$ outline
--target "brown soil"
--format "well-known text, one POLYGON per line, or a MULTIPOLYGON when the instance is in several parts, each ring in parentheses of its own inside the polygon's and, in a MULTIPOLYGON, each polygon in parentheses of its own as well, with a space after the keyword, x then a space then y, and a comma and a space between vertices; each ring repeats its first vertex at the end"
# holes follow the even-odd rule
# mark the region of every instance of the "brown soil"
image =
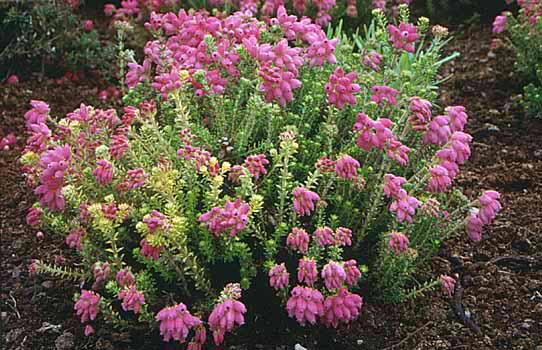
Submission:
MULTIPOLYGON (((400 305, 366 305, 359 321, 336 333, 319 330, 277 329, 275 325, 241 330, 234 349, 291 349, 296 341, 309 349, 515 349, 542 350, 542 168, 542 122, 525 119, 518 104, 517 92, 522 90, 512 69, 512 54, 505 48, 496 50, 496 58, 489 54, 490 34, 487 26, 461 32, 450 47, 463 55, 446 69, 455 76, 444 85, 442 105, 463 104, 468 108, 471 118, 468 131, 474 134, 473 157, 464 168, 459 181, 471 198, 478 196, 479 188, 499 190, 503 195, 504 209, 493 226, 488 229, 482 242, 473 245, 464 234, 446 243, 430 265, 417 276, 422 281, 440 274, 458 274, 461 286, 451 300, 438 291, 431 292, 411 302, 400 305), (310 337, 300 335, 310 333, 310 337)), ((24 222, 27 208, 33 203, 33 197, 25 187, 16 162, 17 157, 24 143, 23 115, 31 98, 42 99, 50 103, 53 115, 61 116, 77 107, 80 102, 95 102, 96 89, 88 85, 56 85, 51 82, 30 80, 13 87, 1 86, 0 123, 3 135, 14 131, 18 136, 17 149, 0 153, 0 226, 2 254, 0 277, 1 322, 0 349, 55 349, 55 345, 69 345, 67 331, 75 335, 75 345, 65 349, 155 349, 161 346, 150 337, 147 342, 133 341, 139 336, 127 333, 115 334, 104 328, 94 336, 84 337, 79 323, 73 313, 72 294, 79 288, 76 284, 42 277, 28 278, 27 266, 32 258, 38 257, 51 261, 57 256, 64 256, 69 263, 71 256, 60 239, 48 235, 40 242, 24 222), (40 330, 44 324, 61 325, 60 330, 40 330)))

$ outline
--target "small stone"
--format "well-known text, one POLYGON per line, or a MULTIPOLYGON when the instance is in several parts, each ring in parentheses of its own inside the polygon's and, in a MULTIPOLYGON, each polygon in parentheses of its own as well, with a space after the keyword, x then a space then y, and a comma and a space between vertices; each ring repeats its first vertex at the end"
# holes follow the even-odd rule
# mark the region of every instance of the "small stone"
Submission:
POLYGON ((75 346, 75 338, 73 334, 69 332, 66 331, 55 340, 55 344, 56 350, 70 350, 74 348, 75 346))
POLYGON ((46 289, 51 289, 54 285, 53 281, 48 280, 43 282, 42 282, 41 286, 46 289))
POLYGON ((294 349, 295 350, 308 350, 308 349, 299 344, 295 344, 294 349))

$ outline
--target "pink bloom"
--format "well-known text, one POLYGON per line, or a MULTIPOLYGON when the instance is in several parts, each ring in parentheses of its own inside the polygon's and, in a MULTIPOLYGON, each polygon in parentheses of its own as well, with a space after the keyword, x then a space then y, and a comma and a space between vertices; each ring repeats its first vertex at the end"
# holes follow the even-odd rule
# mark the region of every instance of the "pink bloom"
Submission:
POLYGON ((449 119, 450 128, 452 132, 463 131, 468 119, 468 116, 465 111, 466 111, 465 107, 461 106, 450 106, 445 109, 449 119))
POLYGON ((312 66, 322 66, 326 62, 333 64, 337 63, 335 55, 334 57, 334 52, 339 39, 328 39, 324 32, 320 32, 308 36, 307 38, 310 44, 310 45, 307 49, 306 56, 309 60, 309 64, 312 66))
POLYGON ((145 173, 144 169, 140 168, 129 170, 128 169, 127 176, 127 177, 123 183, 123 184, 127 189, 132 190, 144 186, 148 175, 145 173))
POLYGON ((408 119, 413 128, 418 131, 423 131, 427 129, 427 124, 431 121, 432 117, 432 104, 428 101, 418 97, 412 97, 410 100, 410 111, 414 114, 408 119))
POLYGON ((324 283, 327 289, 330 290, 336 289, 341 287, 343 283, 346 279, 346 273, 343 267, 339 264, 335 262, 331 261, 324 266, 321 273, 321 277, 324 279, 324 283))
POLYGON ((80 228, 78 229, 72 229, 66 238, 65 242, 70 248, 74 248, 78 250, 82 250, 82 245, 81 240, 86 233, 84 229, 80 228))
POLYGON ((94 320, 96 317, 99 310, 98 308, 101 297, 99 294, 92 291, 88 291, 83 289, 80 296, 78 301, 75 304, 74 308, 77 314, 81 319, 81 323, 84 323, 90 320, 94 320))
POLYGON ((15 135, 12 132, 1 139, 0 140, 0 151, 3 150, 8 150, 12 148, 16 143, 17 139, 15 135))
POLYGON ((315 203, 321 200, 317 193, 310 191, 303 187, 298 187, 294 189, 293 194, 294 198, 293 203, 294 209, 299 216, 309 216, 315 209, 315 203))
POLYGON ((86 20, 84 23, 84 29, 87 33, 88 32, 92 31, 94 27, 93 25, 93 21, 91 20, 86 20))
POLYGON ((286 243, 292 249, 302 254, 306 253, 308 249, 309 241, 309 236, 305 230, 300 228, 293 228, 291 233, 288 235, 286 243))
POLYGON ((98 288, 101 284, 101 283, 105 281, 109 278, 110 272, 110 268, 109 263, 107 263, 97 262, 93 264, 92 269, 95 282, 93 285, 93 289, 98 288))
POLYGON ((479 213, 479 217, 481 221, 485 224, 490 224, 495 218, 497 214, 502 208, 502 206, 499 201, 501 194, 495 191, 485 191, 479 199, 479 202, 481 207, 479 213))
POLYGON ((307 321, 312 324, 316 323, 318 317, 322 316, 324 312, 323 301, 323 296, 318 290, 307 287, 297 286, 291 291, 291 296, 288 301, 286 307, 289 317, 295 318, 303 327, 307 321))
POLYGON ((324 156, 319 159, 315 165, 316 168, 322 172, 335 172, 336 170, 336 162, 324 156))
POLYGON ((431 177, 427 187, 427 191, 435 193, 444 192, 450 187, 452 183, 452 179, 449 174, 447 170, 443 166, 437 165, 430 169, 431 177))
POLYGON ((493 23, 493 33, 497 34, 502 33, 505 29, 507 22, 507 15, 505 14, 496 17, 493 23))
POLYGON ((195 332, 194 338, 193 338, 192 342, 188 343, 187 350, 202 350, 203 348, 202 347, 204 343, 205 345, 206 339, 206 331, 205 327, 202 323, 201 325, 197 326, 195 332))
POLYGON ((269 282, 270 286, 276 290, 280 290, 286 288, 289 283, 289 274, 286 268, 284 263, 279 265, 275 265, 270 269, 268 274, 269 278, 269 282))
POLYGON ((392 174, 386 174, 384 177, 384 192, 387 197, 390 198, 390 197, 395 198, 399 196, 399 193, 402 188, 402 184, 403 186, 406 182, 406 179, 403 177, 395 176, 392 174))
POLYGON ((389 142, 387 154, 389 158, 397 161, 400 165, 404 166, 408 164, 409 159, 408 154, 411 150, 410 148, 404 145, 397 139, 394 138, 389 142))
POLYGON ((181 303, 170 307, 166 307, 159 311, 155 318, 156 320, 160 322, 160 333, 164 341, 167 342, 171 339, 176 340, 182 343, 185 342, 186 338, 191 330, 201 325, 202 323, 200 319, 190 314, 190 313, 184 304, 181 303))
POLYGON ((463 132, 456 131, 452 134, 451 139, 451 148, 455 153, 455 161, 459 164, 464 164, 469 158, 471 154, 470 146, 469 145, 472 140, 472 136, 463 132))
POLYGON ((333 229, 329 227, 320 227, 315 230, 314 235, 314 236, 317 240, 320 246, 324 247, 327 246, 335 244, 334 233, 333 229))
POLYGON ((85 336, 89 336, 94 333, 94 330, 92 326, 90 325, 86 325, 84 331, 85 336))
POLYGON ((469 238, 474 242, 477 242, 481 241, 482 237, 483 222, 479 217, 479 210, 475 208, 472 208, 467 220, 466 226, 469 238))
POLYGON ((207 229, 216 236, 222 233, 229 233, 230 237, 235 237, 239 232, 245 228, 248 222, 248 217, 250 209, 250 205, 241 201, 239 198, 234 201, 226 201, 224 208, 216 207, 213 208, 209 211, 201 215, 197 220, 201 222, 207 223, 207 229))
POLYGON ((135 278, 134 276, 130 270, 126 268, 119 270, 116 275, 116 280, 120 287, 128 287, 135 284, 135 278))
POLYGON ((222 343, 226 332, 230 332, 235 328, 244 324, 244 318, 243 314, 247 312, 245 305, 237 300, 227 299, 216 305, 209 317, 208 321, 210 328, 213 333, 214 342, 217 346, 222 343))
POLYGON ((352 180, 357 174, 357 170, 360 166, 360 164, 357 160, 353 158, 348 155, 344 155, 339 159, 337 160, 335 170, 339 177, 345 180, 352 180))
POLYGON ((301 283, 305 282, 305 284, 312 287, 318 278, 318 274, 316 262, 314 259, 306 258, 306 257, 299 260, 298 265, 298 275, 297 273, 298 282, 301 283))
POLYGON ((124 311, 133 310, 135 314, 138 314, 140 306, 145 304, 145 299, 143 293, 138 291, 134 285, 131 286, 123 288, 118 296, 118 300, 122 300, 122 307, 124 311))
POLYGON ((352 244, 351 240, 352 234, 352 230, 343 227, 339 227, 336 229, 335 236, 336 244, 343 246, 351 246, 352 244))
POLYGON ((378 104, 382 107, 386 103, 394 107, 397 103, 396 97, 399 93, 399 91, 393 88, 386 86, 372 86, 372 92, 371 101, 372 101, 378 104))
POLYGON ((143 223, 145 223, 149 232, 151 234, 155 233, 157 229, 164 230, 168 228, 168 226, 167 219, 165 215, 156 210, 152 210, 150 214, 146 216, 143 220, 143 223))
POLYGON ((397 219, 400 222, 406 221, 411 223, 416 210, 422 203, 414 197, 408 195, 405 190, 401 189, 398 194, 398 195, 390 205, 390 211, 396 213, 397 219))
POLYGON ((357 284, 359 279, 361 278, 361 273, 359 269, 358 268, 356 260, 352 259, 347 261, 344 264, 344 268, 346 275, 346 282, 349 286, 353 286, 357 284))
POLYGON ((112 158, 117 160, 121 158, 128 149, 129 147, 128 141, 127 137, 123 134, 115 134, 117 135, 113 135, 110 144, 109 149, 109 153, 112 158))
POLYGON ((109 96, 108 92, 106 90, 103 90, 99 91, 97 97, 99 98, 97 99, 103 100, 107 100, 109 96))
POLYGON ((360 91, 360 85, 353 83, 356 79, 357 75, 355 72, 345 73, 341 67, 337 67, 333 73, 330 76, 328 83, 326 83, 325 88, 328 103, 335 105, 339 109, 343 109, 346 104, 355 105, 356 101, 354 94, 360 91))
POLYGON ((79 207, 79 219, 81 223, 86 223, 90 222, 91 216, 91 215, 88 209, 89 205, 85 203, 81 203, 79 207))
POLYGON ((102 212, 106 218, 112 221, 116 219, 118 210, 116 205, 113 201, 112 203, 106 203, 102 204, 101 208, 102 212))
POLYGON ((337 328, 340 322, 344 323, 348 323, 358 318, 363 303, 363 299, 359 295, 348 292, 346 288, 341 288, 337 293, 337 294, 327 297, 324 302, 324 313, 322 317, 322 321, 327 327, 331 326, 337 328))
POLYGON ((30 136, 27 140, 27 145, 25 150, 30 151, 37 153, 41 153, 47 149, 48 143, 49 139, 50 141, 51 132, 45 123, 41 123, 34 124, 30 124, 28 127, 28 131, 30 132, 30 136))
POLYGON ((432 198, 428 198, 423 204, 421 208, 422 211, 427 215, 431 217, 437 218, 441 216, 440 205, 440 204, 436 199, 432 198))
POLYGON ((392 250, 395 254, 396 255, 400 255, 398 254, 408 251, 409 241, 408 237, 404 234, 400 232, 392 232, 390 235, 389 243, 388 243, 390 250, 392 250))
POLYGON ((45 123, 47 119, 47 116, 49 112, 49 108, 48 104, 42 101, 38 100, 31 100, 32 109, 25 113, 25 117, 26 127, 29 128, 31 124, 36 124, 45 123))
POLYGON ((245 165, 246 167, 254 177, 256 180, 259 179, 260 175, 264 175, 267 174, 267 170, 265 169, 265 165, 269 164, 269 162, 266 158, 264 154, 259 154, 257 155, 252 155, 248 157, 245 161, 245 165))
POLYGON ((63 210, 65 206, 65 201, 61 191, 64 184, 64 178, 68 169, 71 156, 71 151, 69 145, 64 146, 58 146, 44 154, 39 161, 39 165, 43 171, 39 178, 40 184, 34 191, 40 198, 40 203, 43 207, 47 207, 52 211, 63 210))
POLYGON ((140 242, 141 250, 141 252, 140 250, 142 256, 148 259, 158 260, 160 256, 161 250, 162 252, 162 247, 155 247, 150 244, 144 239, 143 238, 140 242))
POLYGON ((44 236, 43 232, 39 231, 36 234, 36 238, 41 241, 42 239, 43 241, 44 236))
POLYGON ((386 0, 372 0, 372 4, 373 8, 383 10, 383 11, 386 10, 386 0))
POLYGON ((388 31, 390 35, 390 39, 395 49, 402 49, 408 52, 413 53, 414 51, 414 47, 413 43, 417 41, 420 37, 415 26, 411 24, 407 23, 402 23, 397 27, 393 25, 388 25, 388 31))
POLYGON ((444 275, 440 275, 440 279, 443 291, 450 297, 454 294, 454 290, 456 282, 456 280, 452 277, 444 275))
POLYGON ((8 77, 7 82, 8 85, 17 85, 19 83, 19 79, 17 75, 13 74, 8 77))
POLYGON ((363 62, 362 60, 363 65, 377 72, 380 71, 380 67, 382 60, 382 55, 381 55, 377 52, 373 50, 363 57, 363 62))
POLYGON ((295 78, 295 73, 289 71, 285 71, 278 67, 271 67, 270 63, 265 63, 260 67, 259 76, 264 80, 260 88, 265 95, 266 102, 271 102, 276 101, 280 106, 284 107, 289 102, 293 100, 293 90, 301 87, 301 82, 295 78))
POLYGON ((437 116, 428 124, 427 131, 423 136, 422 140, 424 144, 429 144, 442 145, 446 143, 449 139, 451 135, 451 130, 449 124, 449 119, 445 116, 437 116))
POLYGON ((43 213, 43 210, 40 208, 30 208, 27 213, 26 219, 26 223, 30 226, 34 228, 38 227, 40 224, 40 220, 43 213))
POLYGON ((95 170, 93 172, 94 177, 95 177, 97 182, 102 185, 106 185, 112 182, 113 174, 113 165, 109 162, 105 160, 101 159, 96 161, 97 166, 95 170))
POLYGON ((357 116, 357 120, 353 127, 353 131, 358 133, 356 144, 361 148, 368 152, 375 148, 383 149, 388 141, 393 138, 393 134, 390 128, 392 124, 391 120, 384 118, 379 118, 376 122, 363 113, 359 113, 357 116))

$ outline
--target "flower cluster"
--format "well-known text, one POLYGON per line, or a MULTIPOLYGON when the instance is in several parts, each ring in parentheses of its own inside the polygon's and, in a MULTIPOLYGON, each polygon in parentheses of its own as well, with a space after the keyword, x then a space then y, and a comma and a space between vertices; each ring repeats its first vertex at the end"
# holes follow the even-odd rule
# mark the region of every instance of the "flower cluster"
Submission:
POLYGON ((182 303, 160 310, 156 316, 156 320, 160 322, 160 333, 165 341, 172 339, 182 342, 184 342, 190 330, 199 326, 202 322, 200 319, 190 314, 186 306, 182 303))
POLYGON ((234 201, 227 201, 224 207, 215 207, 200 216, 198 220, 207 224, 207 227, 209 231, 216 235, 223 233, 229 233, 230 237, 234 237, 245 228, 248 222, 250 209, 250 205, 241 201, 239 198, 234 201))

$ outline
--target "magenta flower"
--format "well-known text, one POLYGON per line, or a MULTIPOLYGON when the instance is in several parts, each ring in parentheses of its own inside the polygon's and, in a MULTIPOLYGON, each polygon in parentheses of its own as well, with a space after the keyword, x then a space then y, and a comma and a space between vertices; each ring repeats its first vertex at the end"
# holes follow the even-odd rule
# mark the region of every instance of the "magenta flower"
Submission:
POLYGON ((479 210, 475 208, 472 208, 470 213, 467 219, 466 226, 469 238, 474 242, 478 242, 481 241, 482 237, 483 223, 479 216, 479 210))
POLYGON ((448 142, 451 135, 451 130, 449 125, 449 121, 448 117, 444 116, 437 116, 428 124, 426 133, 423 136, 422 140, 424 144, 429 144, 442 145, 448 142))
POLYGON ((469 145, 472 140, 472 136, 463 132, 456 131, 452 134, 451 139, 451 148, 455 154, 455 161, 459 164, 464 164, 469 158, 471 154, 470 146, 469 145))
POLYGON ((43 210, 39 208, 30 208, 27 213, 26 219, 26 223, 30 226, 34 228, 38 227, 40 225, 41 221, 41 217, 43 213, 43 210))
POLYGON ((52 211, 64 210, 65 202, 62 192, 62 188, 64 184, 64 178, 68 169, 71 156, 71 151, 69 145, 64 146, 58 146, 44 154, 41 158, 39 164, 43 171, 39 178, 40 184, 35 190, 35 194, 39 196, 42 207, 47 207, 52 211))
POLYGON ((432 117, 432 104, 428 101, 418 97, 412 97, 410 100, 410 110, 413 114, 409 119, 410 124, 412 125, 413 129, 419 131, 423 131, 427 129, 427 124, 431 121, 432 117))
POLYGON ((293 100, 293 90, 301 87, 301 82, 294 77, 296 77, 295 73, 289 71, 285 71, 278 67, 271 67, 270 63, 265 63, 260 67, 259 74, 263 81, 260 87, 261 90, 264 94, 267 102, 271 102, 276 101, 280 106, 284 107, 289 102, 293 100))
POLYGON ((140 242, 141 250, 141 252, 140 250, 142 256, 148 259, 158 260, 160 256, 162 249, 162 247, 155 247, 147 242, 144 238, 140 242))
POLYGON ((142 168, 138 168, 136 169, 128 170, 127 174, 127 178, 125 180, 121 185, 123 185, 120 187, 125 188, 131 190, 144 186, 147 178, 148 176, 142 168))
POLYGON ((106 218, 113 221, 114 220, 118 217, 117 216, 118 209, 115 203, 113 202, 111 203, 106 203, 102 204, 101 208, 102 212, 106 218))
POLYGON ((325 156, 323 156, 316 162, 315 167, 322 172, 326 173, 327 172, 335 172, 336 170, 336 162, 332 160, 325 156))
POLYGON ((93 289, 97 289, 101 284, 109 278, 111 272, 110 269, 109 263, 107 263, 97 262, 93 264, 92 269, 95 282, 93 285, 93 289))
POLYGON ((252 155, 248 157, 245 161, 245 165, 246 167, 256 180, 259 179, 260 175, 264 175, 267 174, 267 170, 265 169, 265 165, 269 164, 269 162, 266 158, 264 154, 259 154, 255 155, 252 155))
POLYGON ((467 122, 468 118, 465 107, 461 106, 448 106, 445 110, 449 119, 450 128, 452 132, 463 131, 464 127, 467 122))
POLYGON ((344 155, 338 159, 336 163, 335 170, 336 174, 341 178, 345 180, 352 180, 357 174, 357 170, 360 166, 360 164, 357 160, 353 158, 348 155, 344 155))
POLYGON ((247 312, 245 305, 240 301, 231 299, 227 299, 216 305, 209 317, 208 321, 211 331, 212 331, 215 344, 219 345, 223 342, 225 333, 230 332, 235 328, 244 324, 244 318, 243 314, 247 312))
POLYGON ((446 168, 440 165, 435 165, 430 171, 431 177, 427 187, 427 191, 435 193, 444 192, 451 186, 452 182, 452 178, 449 174, 446 168))
POLYGON ((308 249, 309 241, 310 240, 309 236, 305 230, 300 228, 293 228, 287 237, 287 241, 286 242, 289 247, 295 251, 297 251, 302 254, 306 253, 308 249))
POLYGON ((15 145, 17 140, 16 136, 12 133, 11 133, 0 139, 0 151, 4 150, 8 151, 7 150, 11 149, 15 145))
POLYGON ((303 327, 308 322, 311 324, 315 324, 318 317, 322 316, 324 311, 323 300, 323 296, 318 290, 308 287, 297 286, 291 291, 291 296, 288 301, 286 307, 289 317, 295 318, 303 327))
POLYGON ((392 138, 388 145, 387 154, 389 158, 394 160, 398 162, 402 166, 407 165, 409 160, 408 153, 412 152, 410 148, 402 144, 398 139, 392 138))
POLYGON ((417 41, 420 37, 415 26, 411 24, 407 23, 400 23, 399 27, 392 25, 388 25, 388 31, 390 35, 390 39, 392 42, 394 48, 401 50, 401 49, 411 53, 415 52, 413 43, 417 41))
POLYGON ((29 125, 28 130, 29 128, 30 135, 27 140, 26 145, 25 151, 32 151, 39 154, 46 150, 51 136, 51 132, 47 125, 43 123, 33 124, 29 125))
POLYGON ((112 182, 113 174, 113 165, 109 162, 105 160, 101 159, 96 161, 97 166, 96 168, 93 172, 93 174, 99 184, 104 185, 104 186, 112 182))
POLYGON ((497 214, 502 208, 502 206, 499 201, 501 194, 495 191, 485 191, 479 199, 479 202, 481 207, 478 215, 481 221, 485 224, 491 224, 495 218, 497 214))
POLYGON ((155 233, 157 229, 164 230, 166 230, 168 227, 167 217, 163 214, 156 210, 152 210, 150 214, 146 216, 143 220, 143 223, 145 223, 149 232, 151 234, 155 233))
POLYGON ((382 10, 383 11, 387 10, 386 9, 386 0, 372 0, 372 4, 373 8, 382 10))
POLYGON ((390 211, 396 213, 397 220, 400 222, 406 221, 411 223, 416 210, 422 203, 414 197, 408 195, 405 190, 401 189, 396 197, 390 206, 390 211))
POLYGON ((278 265, 274 265, 268 272, 270 286, 276 290, 280 290, 286 288, 289 283, 289 274, 286 268, 284 263, 278 265))
POLYGON ((402 187, 406 182, 406 179, 403 177, 396 176, 392 174, 386 174, 384 177, 384 191, 385 195, 389 198, 397 198, 402 187))
POLYGON ((454 292, 456 281, 453 277, 448 276, 444 275, 441 275, 440 278, 441 285, 444 292, 450 297, 454 294, 454 292))
POLYGON ((361 148, 368 152, 375 148, 384 149, 386 143, 394 137, 390 128, 392 125, 392 121, 386 118, 379 118, 376 122, 363 113, 359 113, 357 116, 357 120, 353 127, 353 131, 358 133, 356 144, 361 148))
POLYGON ((85 336, 89 336, 94 333, 94 328, 90 325, 86 325, 84 330, 84 334, 85 336))
POLYGON ((497 34, 502 33, 505 29, 507 23, 507 19, 508 19, 506 14, 502 14, 504 15, 496 16, 496 17, 493 23, 493 30, 492 28, 493 33, 497 34))
POLYGON ((314 236, 317 240, 318 244, 322 247, 323 247, 336 244, 335 243, 334 232, 330 227, 320 227, 315 230, 314 235, 314 236))
POLYGON ((71 248, 78 249, 76 250, 80 250, 82 249, 82 245, 81 241, 83 237, 86 233, 84 229, 80 228, 76 228, 78 229, 72 229, 66 238, 65 243, 71 248))
POLYGON ((341 287, 343 283, 346 279, 346 273, 344 269, 340 264, 333 261, 331 261, 324 266, 321 273, 321 277, 324 279, 324 283, 327 289, 330 290, 337 289, 341 287))
POLYGON ((183 303, 181 303, 173 306, 164 308, 157 313, 155 319, 160 322, 160 333, 164 341, 167 342, 171 339, 173 339, 183 343, 188 335, 190 330, 195 328, 201 325, 201 320, 191 314, 183 303))
POLYGON ((357 77, 357 73, 353 72, 345 74, 344 70, 340 67, 337 67, 334 72, 330 75, 328 83, 326 83, 325 88, 328 103, 335 105, 339 109, 343 109, 346 104, 355 105, 356 103, 356 98, 353 94, 360 91, 360 86, 354 83, 357 77))
POLYGON ((19 79, 17 75, 13 74, 8 77, 7 82, 8 85, 17 85, 19 83, 19 79))
POLYGON ((126 268, 119 270, 116 275, 116 280, 120 287, 128 287, 134 285, 135 282, 135 278, 131 271, 127 268, 126 268))
POLYGON ((310 258, 304 257, 299 260, 298 265, 298 271, 297 278, 299 283, 303 283, 303 282, 307 285, 312 287, 316 281, 318 277, 317 265, 315 260, 310 258))
POLYGON ((294 198, 293 203, 294 209, 299 216, 309 216, 315 209, 315 202, 319 202, 320 198, 317 193, 310 191, 303 187, 298 187, 294 189, 293 194, 294 198))
POLYGON ((85 31, 87 32, 91 32, 94 28, 93 21, 91 20, 85 20, 83 26, 85 31))
POLYGON ((47 117, 49 112, 49 108, 48 104, 43 101, 37 100, 31 100, 32 109, 26 112, 24 116, 27 129, 33 124, 37 124, 46 123, 47 117))
POLYGON ((341 246, 351 246, 352 244, 351 238, 352 236, 352 230, 343 227, 339 227, 336 229, 335 236, 336 244, 340 245, 341 246))
POLYGON ((380 71, 380 67, 382 60, 383 57, 377 52, 373 50, 366 55, 364 56, 362 61, 363 65, 377 72, 380 71))
POLYGON ((386 86, 378 86, 376 85, 372 87, 372 92, 371 101, 375 102, 381 107, 387 104, 394 107, 397 103, 396 97, 399 93, 399 91, 393 88, 386 86))
POLYGON ((112 158, 117 160, 121 158, 128 149, 129 147, 128 141, 127 137, 123 134, 116 134, 118 135, 113 135, 111 141, 109 148, 109 153, 112 158))
POLYGON ((327 326, 337 328, 341 322, 346 324, 358 318, 363 303, 363 299, 359 295, 348 292, 344 287, 337 291, 337 294, 327 297, 324 302, 324 312, 322 318, 322 322, 327 326))
POLYGON ((143 293, 138 291, 134 285, 122 289, 118 296, 118 300, 122 300, 122 307, 124 311, 128 311, 133 310, 136 315, 139 311, 140 306, 145 304, 145 299, 143 293))
POLYGON ((224 208, 216 207, 213 208, 209 211, 201 215, 198 219, 198 221, 203 222, 207 224, 207 229, 216 236, 222 233, 229 233, 230 237, 235 237, 238 233, 245 228, 248 222, 248 217, 250 209, 250 205, 241 201, 239 198, 234 201, 226 201, 224 208))
POLYGON ((81 323, 84 323, 90 320, 94 320, 98 314, 99 308, 99 304, 101 297, 99 294, 92 291, 88 291, 83 289, 80 296, 78 301, 75 304, 74 309, 76 310, 76 314, 81 317, 81 323))
POLYGON ((312 66, 322 66, 326 62, 333 64, 337 63, 335 55, 334 57, 334 52, 339 39, 328 39, 323 31, 319 31, 318 34, 308 35, 308 40, 310 45, 307 49, 306 56, 309 60, 309 64, 312 66))
POLYGON ((346 275, 346 280, 345 280, 348 285, 351 286, 357 285, 358 282, 361 277, 361 273, 357 265, 357 264, 356 260, 352 259, 347 261, 344 264, 344 268, 346 275))
POLYGON ((202 323, 201 325, 196 327, 195 334, 193 340, 188 344, 187 349, 188 350, 202 350, 202 346, 205 344, 206 340, 206 329, 205 327, 202 323))
POLYGON ((388 246, 395 254, 395 255, 399 255, 399 254, 407 251, 409 246, 409 241, 408 237, 404 234, 400 232, 391 232, 390 235, 388 246))

